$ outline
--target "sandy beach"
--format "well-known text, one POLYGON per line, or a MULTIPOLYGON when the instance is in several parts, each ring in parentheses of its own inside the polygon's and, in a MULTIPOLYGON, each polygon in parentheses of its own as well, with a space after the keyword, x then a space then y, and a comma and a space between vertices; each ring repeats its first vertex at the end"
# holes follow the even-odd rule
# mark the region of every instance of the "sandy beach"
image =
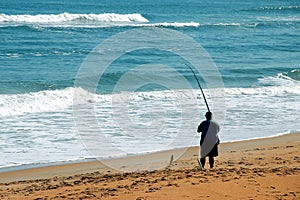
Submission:
POLYGON ((89 162, 37 168, 0 173, 0 199, 137 199, 227 199, 300 199, 300 133, 296 133, 268 138, 226 143, 220 143, 219 156, 216 160, 214 169, 200 170, 197 161, 199 147, 188 148, 180 158, 175 160, 168 166, 159 170, 136 170, 136 160, 143 161, 144 166, 157 165, 160 159, 154 159, 176 155, 176 150, 166 151, 144 156, 136 156, 112 160, 115 166, 123 167, 127 172, 112 169, 98 162, 89 162), (124 162, 129 164, 124 166, 124 162))

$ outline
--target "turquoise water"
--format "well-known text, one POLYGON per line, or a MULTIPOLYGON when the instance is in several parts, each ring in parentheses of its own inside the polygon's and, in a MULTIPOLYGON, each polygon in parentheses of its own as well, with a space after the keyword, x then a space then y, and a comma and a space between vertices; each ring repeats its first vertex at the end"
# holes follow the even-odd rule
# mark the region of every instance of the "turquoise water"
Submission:
MULTIPOLYGON (((148 27, 177 31, 191 38, 206 50, 216 65, 224 84, 226 103, 226 116, 219 119, 222 124, 221 141, 232 141, 292 132, 299 130, 300 96, 300 5, 298 1, 200 1, 195 0, 185 1, 132 1, 128 2, 110 1, 99 2, 95 1, 74 2, 64 1, 48 1, 39 2, 34 0, 29 2, 10 1, 0 3, 0 158, 0 167, 18 165, 28 163, 42 163, 82 159, 95 156, 88 153, 78 134, 73 114, 73 95, 75 90, 85 95, 90 95, 89 91, 73 86, 82 62, 95 47, 116 34, 131 30, 148 27)), ((130 52, 117 60, 103 76, 97 87, 93 105, 102 132, 122 153, 105 152, 102 157, 153 151, 198 144, 198 138, 194 130, 206 108, 202 101, 195 79, 181 58, 168 52, 152 49, 130 52), (133 95, 130 104, 130 115, 139 126, 156 133, 147 137, 125 134, 110 120, 111 98, 117 97, 112 90, 121 77, 133 68, 146 64, 150 66, 157 64, 168 65, 181 72, 191 85, 190 91, 198 93, 199 107, 187 102, 182 106, 187 108, 188 113, 182 118, 178 117, 182 114, 169 90, 154 83, 139 88, 139 93, 133 95), (178 134, 178 130, 183 131, 186 137, 181 144, 172 144, 173 138, 178 134), (158 123, 151 123, 151 111, 157 119, 158 123)), ((177 80, 172 74, 161 71, 157 73, 157 79, 177 80)), ((187 91, 178 80, 173 87, 181 94, 187 91)), ((198 76, 207 94, 210 94, 203 78, 198 76)), ((214 111, 218 112, 218 106, 209 101, 214 111)))

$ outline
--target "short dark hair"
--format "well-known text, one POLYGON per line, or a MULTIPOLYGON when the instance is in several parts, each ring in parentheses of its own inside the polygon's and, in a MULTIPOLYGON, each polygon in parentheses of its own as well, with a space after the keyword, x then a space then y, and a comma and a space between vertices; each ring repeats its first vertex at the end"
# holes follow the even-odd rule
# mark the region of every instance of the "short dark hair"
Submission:
POLYGON ((207 121, 208 120, 212 119, 212 114, 209 110, 208 113, 207 111, 205 115, 206 117, 207 121))

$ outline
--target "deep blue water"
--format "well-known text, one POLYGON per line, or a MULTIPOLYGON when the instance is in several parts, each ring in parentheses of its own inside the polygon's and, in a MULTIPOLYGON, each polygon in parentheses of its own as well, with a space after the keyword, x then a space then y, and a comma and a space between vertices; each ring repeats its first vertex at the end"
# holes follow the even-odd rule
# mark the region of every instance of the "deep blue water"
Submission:
MULTIPOLYGON (((109 1, 39 1, 1 1, 0 7, 0 145, 2 162, 0 166, 17 165, 23 163, 46 162, 87 157, 85 150, 78 141, 76 129, 72 117, 72 96, 77 75, 81 65, 92 50, 107 39, 121 32, 148 27, 177 31, 191 38, 206 50, 216 65, 225 86, 227 114, 222 123, 223 127, 221 138, 228 141, 268 136, 300 129, 298 124, 300 107, 299 99, 300 91, 300 1, 224 1, 200 1, 196 0, 180 1, 161 0, 109 1), (48 160, 38 156, 32 160, 35 149, 40 148, 46 155, 50 146, 54 153, 48 160), (24 156, 24 160, 13 160, 13 156, 21 152, 24 156), (286 124, 282 125, 281 118, 284 114, 287 120, 286 124), (25 138, 30 138, 27 144, 25 138), (63 119, 68 121, 62 123, 63 119)), ((114 87, 125 74, 136 67, 143 65, 167 65, 176 70, 189 81, 196 91, 198 86, 190 70, 186 67, 183 59, 169 52, 160 51, 156 49, 129 52, 113 62, 102 78, 97 87, 97 106, 110 102, 102 99, 104 94, 112 93, 114 87)), ((153 83, 142 87, 137 91, 149 92, 157 101, 169 99, 161 93, 150 93, 156 90, 164 90, 168 87, 153 83)), ((132 115, 147 125, 148 115, 142 112, 146 105, 132 104, 135 110, 132 115)), ((135 146, 134 150, 125 148, 125 152, 151 151, 164 149, 164 146, 158 146, 151 150, 151 139, 146 149, 135 146)), ((162 71, 157 73, 156 80, 163 79, 178 80, 172 75, 162 71)), ((113 137, 118 133, 106 124, 103 129, 113 137)), ((126 138, 115 146, 130 146, 132 141, 126 138)), ((176 121, 176 109, 170 108, 171 112, 167 116, 176 121)), ((106 112, 100 109, 97 115, 99 120, 104 117, 106 112)), ((175 126, 167 120, 166 127, 173 127, 165 132, 172 132, 175 126)), ((191 123, 190 127, 186 127, 186 132, 192 132, 195 124, 191 123)), ((200 83, 207 89, 206 83, 199 74, 200 83)), ((175 89, 185 89, 179 80, 175 89)), ((171 140, 171 136, 165 140, 160 138, 164 132, 159 137, 163 144, 171 140)), ((206 108, 202 105, 197 112, 204 112, 206 108)), ((213 109, 218 110, 216 104, 213 109)), ((140 142, 140 137, 135 142, 140 142)), ((187 138, 188 143, 193 143, 187 138)), ((163 105, 168 108, 169 104, 163 105)))
MULTIPOLYGON (((17 15, 59 14, 63 13, 82 14, 95 14, 110 13, 127 14, 138 13, 148 20, 147 24, 164 23, 188 23, 193 22, 200 23, 198 27, 191 26, 181 27, 172 26, 167 27, 181 32, 191 37, 202 45, 217 65, 224 79, 225 87, 249 87, 256 83, 258 78, 264 76, 273 76, 279 73, 286 72, 299 68, 299 28, 300 24, 299 13, 300 8, 296 1, 263 1, 259 3, 251 1, 236 2, 208 1, 169 2, 165 1, 155 1, 150 3, 146 1, 124 2, 116 2, 112 1, 100 3, 94 1, 76 2, 72 3, 61 1, 47 1, 41 4, 34 1, 25 3, 17 1, 8 3, 1 3, 0 13, 6 14, 11 21, 4 22, 2 17, 0 37, 1 75, 1 93, 20 93, 53 89, 60 89, 72 86, 80 65, 91 50, 105 39, 115 34, 129 29, 134 22, 124 27, 112 22, 100 22, 82 19, 64 22, 53 22, 50 17, 49 22, 30 22, 26 19, 22 22, 15 22, 11 19, 17 15), (86 24, 90 24, 94 28, 81 28, 86 24)), ((53 17, 64 20, 58 16, 53 17)))

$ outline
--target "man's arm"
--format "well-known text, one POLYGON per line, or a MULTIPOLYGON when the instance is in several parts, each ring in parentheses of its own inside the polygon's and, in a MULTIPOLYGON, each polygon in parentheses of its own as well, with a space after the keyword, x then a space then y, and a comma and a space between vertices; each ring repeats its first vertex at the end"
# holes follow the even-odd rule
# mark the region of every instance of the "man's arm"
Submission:
POLYGON ((201 123, 198 127, 197 133, 198 131, 198 133, 202 132, 200 141, 200 145, 202 145, 204 140, 203 129, 203 123, 201 123))
POLYGON ((197 132, 200 133, 201 131, 201 123, 198 127, 197 132))

